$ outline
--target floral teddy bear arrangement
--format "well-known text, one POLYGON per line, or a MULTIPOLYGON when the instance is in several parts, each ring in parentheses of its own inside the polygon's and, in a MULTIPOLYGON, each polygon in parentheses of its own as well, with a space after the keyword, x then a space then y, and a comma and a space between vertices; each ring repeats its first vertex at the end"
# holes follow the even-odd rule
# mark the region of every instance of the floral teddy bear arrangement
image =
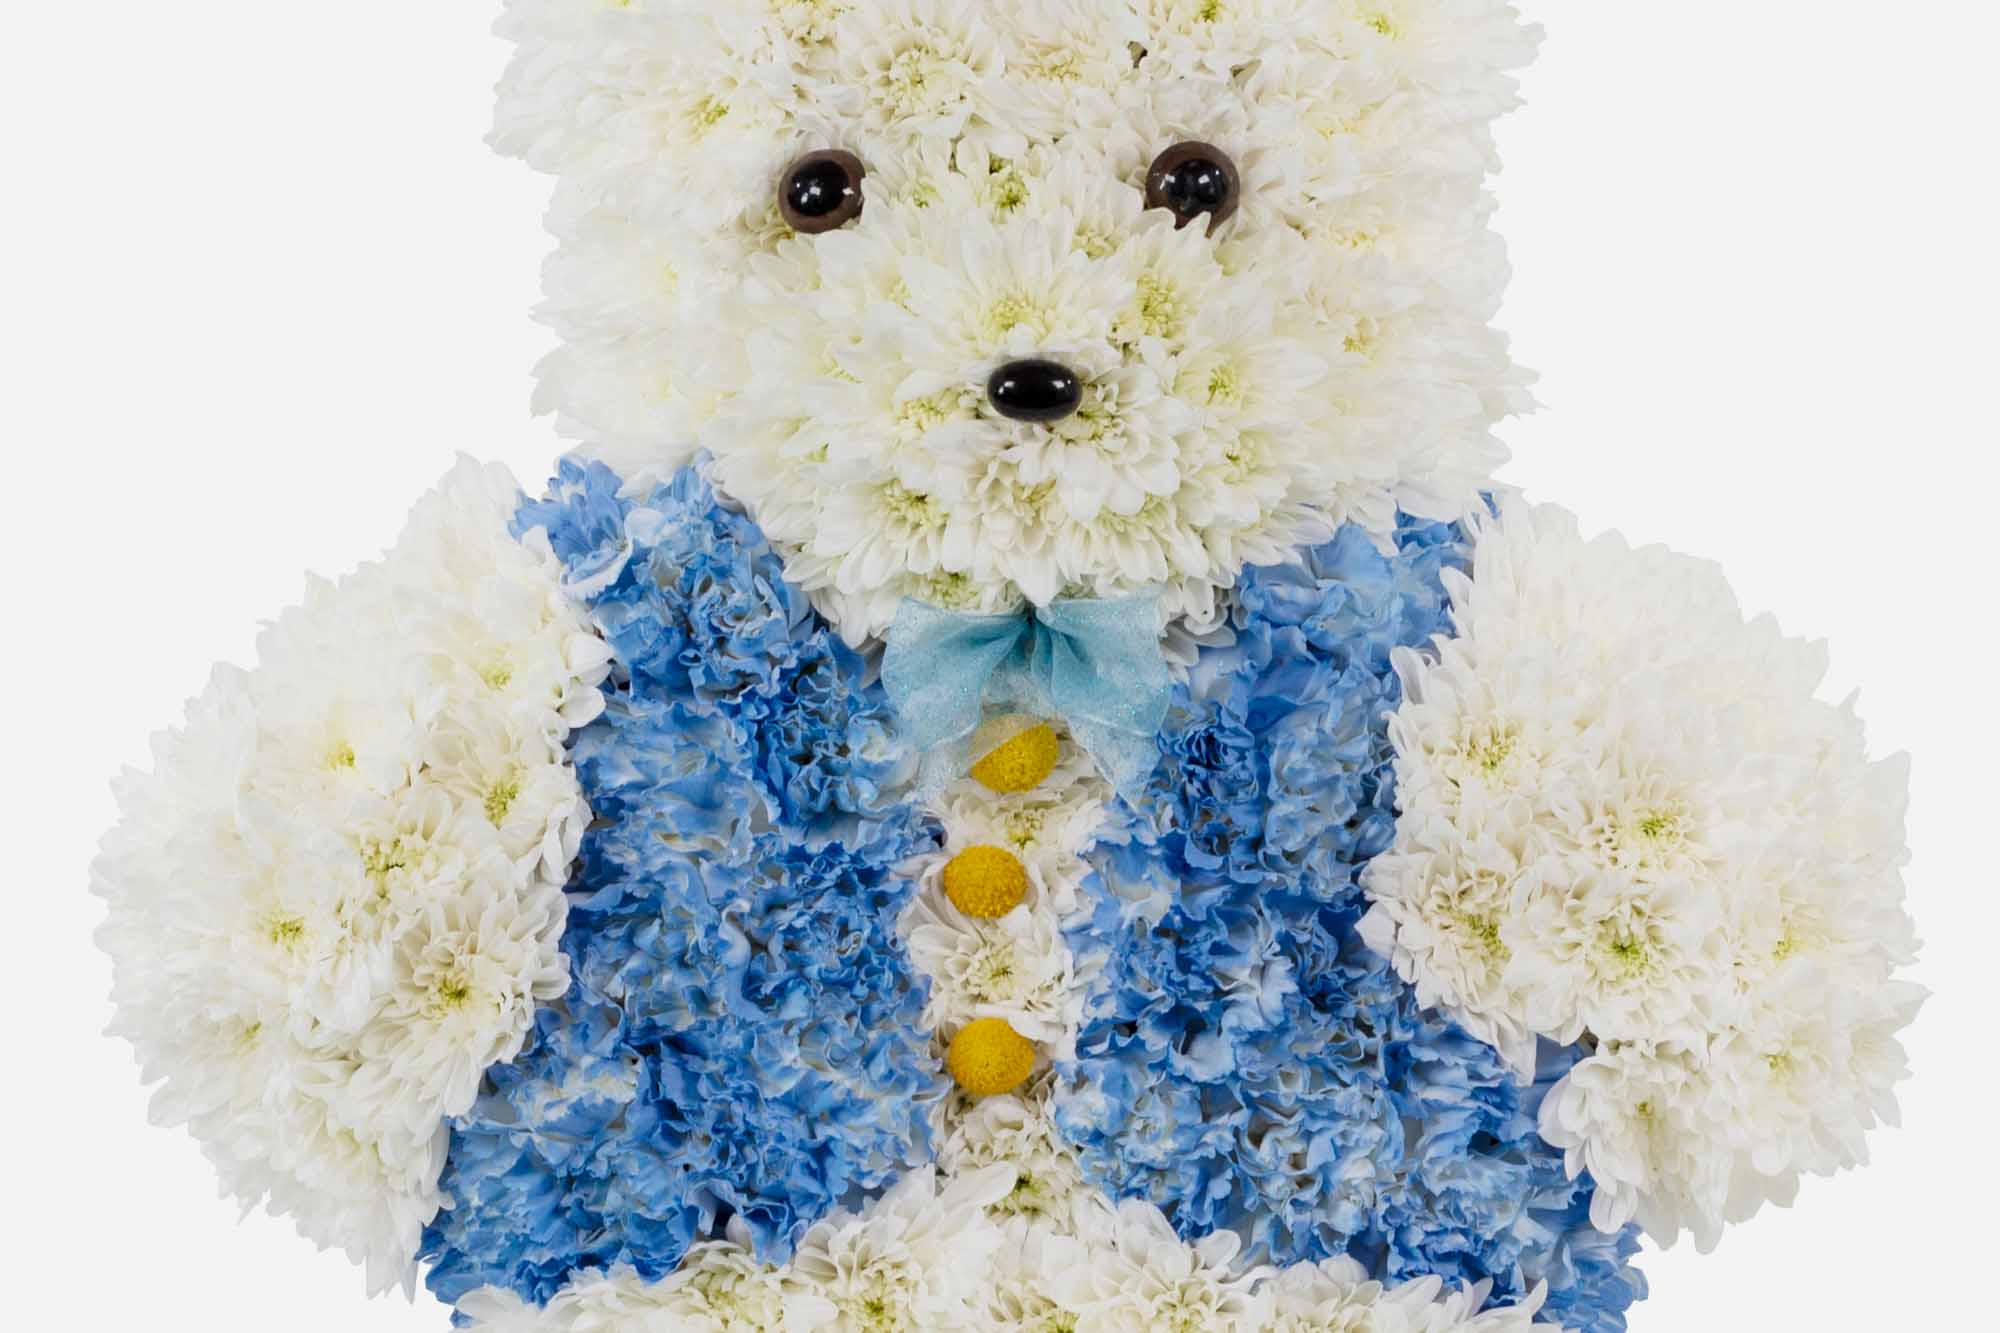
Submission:
POLYGON ((1599 537, 1496 486, 1494 424, 1529 401, 1492 321, 1506 274, 1484 181, 1534 33, 1500 0, 514 0, 496 142, 557 179, 546 315, 563 342, 542 368, 540 402, 580 444, 538 500, 499 469, 462 462, 387 554, 270 624, 254 671, 223 669, 119 792, 123 816, 96 864, 121 1033, 137 1047, 160 1123, 187 1125, 234 1194, 364 1265, 374 1290, 426 1282, 467 1327, 501 1333, 702 1330, 1337 1330, 1343 1333, 1626 1329, 1640 1235, 1706 1246, 1812 1174, 1856 1165, 1906 1066, 1897 1036, 1921 1003, 1902 894, 1904 766, 1869 760, 1854 713, 1816 701, 1824 654, 1744 615, 1711 566, 1599 537))

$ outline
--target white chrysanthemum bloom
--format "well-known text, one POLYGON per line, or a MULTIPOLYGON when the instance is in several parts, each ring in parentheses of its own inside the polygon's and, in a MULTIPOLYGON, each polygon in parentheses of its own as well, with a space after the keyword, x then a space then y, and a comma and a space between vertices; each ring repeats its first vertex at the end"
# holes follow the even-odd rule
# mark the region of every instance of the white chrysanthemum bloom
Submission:
POLYGON ((823 108, 853 117, 856 131, 872 143, 901 146, 914 138, 955 138, 977 117, 990 123, 991 100, 998 95, 1005 65, 999 40, 984 7, 969 0, 870 0, 855 7, 835 25, 832 41, 835 57, 828 80, 814 86, 813 92, 823 108))
POLYGON ((813 1333, 834 1317, 825 1301, 793 1279, 789 1270, 757 1262, 745 1235, 693 1247, 674 1274, 650 1284, 629 1268, 581 1274, 544 1306, 537 1306, 504 1289, 488 1288, 461 1298, 456 1310, 474 1333, 813 1333))
POLYGON ((559 753, 542 756, 510 719, 492 714, 442 721, 428 740, 425 756, 425 780, 442 791, 460 809, 479 809, 495 831, 501 850, 517 867, 561 878, 578 852, 589 813, 559 753))
POLYGON ((1100 1198, 1096 1188, 1086 1183, 1074 1151, 1054 1123, 1049 1106, 1050 1077, 1046 1073, 1018 1093, 976 1099, 960 1095, 941 1101, 933 1119, 939 1168, 951 1177, 998 1165, 1010 1166, 1016 1175, 1011 1191, 988 1207, 997 1218, 1025 1217, 1045 1222, 1066 1233, 1073 1227, 1077 1209, 1100 1198))
POLYGON ((1241 1242, 1235 1231, 1220 1231, 1192 1245, 1183 1242, 1157 1207, 1140 1200, 1126 1200, 1114 1210, 1102 1203, 1078 1226, 1079 1245, 1073 1259, 1049 1280, 1054 1301, 1074 1316, 1076 1333, 1261 1333, 1269 1319, 1272 1302, 1261 1286, 1271 1270, 1240 1267, 1235 1263, 1241 1242))
POLYGON ((497 856, 485 867, 469 867, 466 879, 431 903, 397 934, 388 987, 381 1006, 359 1035, 354 1095, 403 1109, 411 1133, 428 1130, 427 1120, 442 1106, 452 1115, 470 1107, 487 1067, 517 1055, 538 1004, 560 997, 568 986, 568 969, 557 947, 565 918, 545 896, 537 912, 523 914, 518 886, 497 856))
POLYGON ((1512 501, 1481 527, 1470 578, 1449 575, 1456 634, 1433 651, 1399 658, 1407 701, 1393 718, 1400 818, 1395 848, 1371 864, 1364 881, 1374 903, 1361 931, 1419 991, 1530 1071, 1537 1038, 1594 1045, 1543 1104, 1542 1133, 1597 1180, 1593 1219, 1607 1230, 1636 1219, 1664 1243, 1686 1227, 1704 1248, 1766 1201, 1789 1201, 1803 1172, 1829 1173, 1865 1160, 1864 1132, 1896 1114, 1891 1088, 1907 1071, 1896 1033, 1914 1016, 1923 992, 1894 976, 1916 953, 1901 883, 1907 774, 1901 758, 1871 763, 1853 710, 1817 701, 1824 650, 1783 636, 1768 617, 1748 622, 1714 567, 1657 549, 1632 550, 1613 536, 1585 542, 1568 514, 1512 501))
MULTIPOLYGON (((998 1333, 1077 1333, 1079 1316, 1059 1303, 1053 1293, 1059 1274, 1069 1267, 1088 1261, 1092 1253, 1086 1241, 1070 1230, 1027 1217, 1010 1220, 1003 1229, 1006 1238, 995 1257, 985 1293, 982 1328, 998 1333)), ((1100 1216, 1105 1212, 1100 1203, 1097 1211, 1100 1216)))
POLYGON ((738 1222, 724 1241, 705 1241, 693 1247, 675 1272, 651 1284, 629 1268, 579 1275, 541 1310, 508 1291, 491 1287, 463 1298, 457 1308, 479 1333, 813 1333, 834 1319, 833 1307, 793 1275, 791 1268, 758 1263, 746 1232, 738 1222))
POLYGON ((1036 144, 1094 130, 1108 131, 1116 124, 1118 98, 1132 80, 1134 46, 1144 46, 1148 28, 1131 6, 1078 4, 1071 0, 1024 0, 1008 8, 1008 23, 999 26, 1008 83, 1006 128, 1036 144))
POLYGON ((1526 1026, 1567 1045, 1588 1033, 1600 1040, 1642 1038, 1691 1032, 1707 1022, 1706 1003, 1732 984, 1721 944, 1722 903, 1689 879, 1654 882, 1629 878, 1585 864, 1545 892, 1526 891, 1500 931, 1517 991, 1524 997, 1526 1026))
POLYGON ((462 1297, 455 1307, 455 1314, 463 1321, 463 1327, 478 1333, 572 1333, 577 1305, 569 1289, 559 1293, 544 1306, 523 1300, 517 1293, 497 1288, 485 1288, 462 1297))
POLYGON ((516 543, 507 530, 520 493, 504 470, 464 463, 418 508, 394 551, 337 585, 320 581, 260 639, 258 671, 219 670, 180 730, 158 737, 152 774, 128 773, 117 785, 123 820, 106 838, 93 886, 111 907, 99 939, 115 961, 115 1031, 135 1044, 160 1124, 186 1124, 217 1165, 229 1194, 295 1217, 301 1233, 366 1265, 374 1289, 411 1281, 419 1233, 436 1208, 448 1117, 470 1108, 483 1070, 518 1053, 535 1007, 565 989, 563 881, 590 813, 562 755, 565 736, 597 713, 609 654, 559 588, 560 567, 545 544, 516 543))
POLYGON ((1266 1333, 1530 1333, 1531 1329, 1544 1327, 1533 1322, 1546 1294, 1539 1288, 1518 1305, 1483 1312, 1491 1284, 1446 1290, 1439 1278, 1431 1277, 1389 1288, 1368 1279, 1364 1270, 1351 1259, 1341 1258, 1291 1267, 1278 1274, 1264 1289, 1274 1305, 1266 1333))
POLYGON ((542 365, 537 404, 636 487, 709 452, 719 484, 781 548, 793 576, 852 642, 883 633, 903 597, 989 612, 1058 597, 1159 590, 1175 642, 1209 632, 1241 567, 1278 561, 1350 520, 1386 535, 1399 508, 1438 519, 1471 513, 1502 454, 1491 427, 1527 401, 1492 320, 1508 270, 1488 227, 1492 119, 1508 109, 1534 37, 1505 0, 1434 5, 1367 0, 1035 0, 1000 11, 965 0, 775 0, 750 6, 510 0, 501 29, 520 49, 502 85, 495 143, 559 178, 546 314, 563 343, 542 365), (1148 168, 1163 151, 1192 139, 1221 148, 1241 179, 1233 214, 1209 232, 1145 207, 1148 168), (777 197, 788 163, 817 148, 856 153, 868 172, 861 218, 817 236, 791 233, 777 197), (1081 408, 1054 424, 1008 421, 986 394, 997 367, 1029 358, 1059 360, 1081 380, 1081 408))
POLYGON ((911 1173, 859 1215, 842 1212, 814 1226, 801 1241, 791 1267, 794 1279, 833 1309, 831 1317, 817 1326, 832 1333, 976 1330, 994 1255, 1004 1239, 986 1210, 1012 1188, 1012 1169, 995 1165, 942 1182, 929 1167, 911 1173))
POLYGON ((1087 990, 1053 913, 1036 905, 1022 905, 998 920, 978 920, 965 915, 939 893, 925 892, 913 898, 900 925, 914 964, 931 982, 923 1023, 947 1034, 978 1018, 1005 1018, 1018 1034, 1044 1045, 1046 1057, 1068 1059, 1087 990))
MULTIPOLYGON (((799 1333, 826 1326, 836 1313, 822 1296, 794 1280, 790 1271, 757 1262, 746 1233, 729 1241, 700 1244, 690 1250, 677 1271, 649 1293, 649 1302, 664 1312, 656 1327, 688 1333, 799 1333)), ((632 1326, 626 1310, 645 1307, 630 1298, 595 1321, 580 1320, 577 1333, 623 1333, 632 1326)))

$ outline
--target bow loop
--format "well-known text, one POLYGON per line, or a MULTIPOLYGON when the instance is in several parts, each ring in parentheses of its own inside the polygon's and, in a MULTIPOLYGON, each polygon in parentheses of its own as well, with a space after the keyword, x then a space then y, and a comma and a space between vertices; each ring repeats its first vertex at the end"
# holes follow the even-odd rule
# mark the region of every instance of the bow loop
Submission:
POLYGON ((907 740, 924 753, 927 787, 939 787, 960 773, 970 757, 961 753, 990 707, 1060 718, 1121 795, 1136 796, 1158 762, 1157 735, 1170 703, 1171 677, 1159 647, 1156 600, 1148 597, 1063 600, 1016 615, 967 614, 906 600, 890 632, 881 674, 907 740))

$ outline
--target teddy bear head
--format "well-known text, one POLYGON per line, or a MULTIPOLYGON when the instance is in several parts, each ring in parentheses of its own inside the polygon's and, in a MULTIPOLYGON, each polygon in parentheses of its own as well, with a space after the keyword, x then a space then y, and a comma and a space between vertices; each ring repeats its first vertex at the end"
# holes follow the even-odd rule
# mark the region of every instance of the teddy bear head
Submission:
POLYGON ((909 597, 963 611, 1157 591, 1166 623, 1198 635, 1217 621, 1240 569, 1279 561, 1350 522, 1386 535, 1399 511, 1442 520, 1466 514, 1503 455, 1491 427, 1523 401, 1523 381, 1490 323, 1507 271, 1489 226, 1490 121, 1515 101, 1510 70, 1532 54, 1533 35, 1504 0, 725 0, 514 0, 501 26, 519 51, 503 83, 496 144, 558 177, 546 313, 563 342, 541 369, 540 402, 588 454, 644 487, 706 453, 717 485, 785 554, 788 574, 852 643, 879 636, 909 597))

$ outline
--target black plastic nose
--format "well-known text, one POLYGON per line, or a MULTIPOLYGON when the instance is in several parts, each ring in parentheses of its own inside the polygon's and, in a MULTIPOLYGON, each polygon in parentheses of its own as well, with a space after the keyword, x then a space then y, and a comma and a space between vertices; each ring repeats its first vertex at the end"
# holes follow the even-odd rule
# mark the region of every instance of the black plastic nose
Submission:
POLYGON ((1052 423, 1073 415, 1083 403, 1083 385, 1077 374, 1062 364, 1045 359, 1031 359, 1007 363, 994 372, 988 383, 989 397, 996 411, 1011 420, 1034 423, 1052 423))

